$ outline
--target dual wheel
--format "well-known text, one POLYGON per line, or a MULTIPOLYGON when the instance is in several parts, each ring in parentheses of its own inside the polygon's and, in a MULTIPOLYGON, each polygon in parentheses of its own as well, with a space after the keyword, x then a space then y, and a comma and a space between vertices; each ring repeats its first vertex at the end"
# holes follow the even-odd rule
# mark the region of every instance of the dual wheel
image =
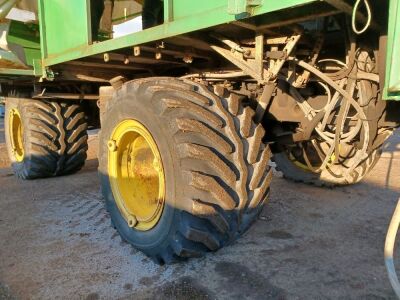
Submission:
MULTIPOLYGON (((103 193, 112 223, 124 240, 141 250, 159 263, 169 263, 192 257, 198 257, 209 251, 214 251, 233 241, 248 229, 257 218, 268 198, 272 173, 268 164, 272 152, 262 141, 265 133, 263 126, 253 121, 254 111, 241 103, 242 97, 217 86, 214 90, 196 83, 167 78, 131 81, 125 84, 106 105, 99 141, 99 171, 103 193)), ((7 148, 17 177, 28 179, 68 174, 80 170, 86 157, 87 143, 86 122, 79 106, 72 103, 8 98, 6 118, 7 148)))
POLYGON ((44 101, 18 97, 15 98, 9 97, 6 102, 5 125, 7 151, 14 172, 16 176, 22 179, 31 179, 48 177, 71 174, 81 169, 85 163, 87 147, 87 125, 84 112, 81 109, 80 105, 64 101, 44 101))
MULTIPOLYGON (((103 195, 113 224, 123 239, 160 263, 169 263, 192 257, 198 257, 209 251, 214 251, 232 242, 248 229, 257 218, 268 198, 272 173, 268 163, 271 157, 271 150, 262 141, 265 134, 263 126, 253 121, 254 111, 241 102, 242 97, 218 86, 212 89, 197 83, 168 78, 152 78, 128 82, 115 92, 114 96, 106 105, 99 141, 99 172, 103 195)), ((48 102, 26 99, 11 99, 7 100, 6 122, 7 146, 16 176, 28 179, 73 173, 82 167, 86 158, 87 142, 87 125, 80 106, 66 102, 48 102)), ((303 166, 310 167, 310 159, 302 160, 293 149, 287 148, 277 166, 286 168, 286 174, 296 174, 302 178, 312 173, 303 166)), ((346 166, 346 158, 354 157, 351 149, 337 161, 346 166)), ((363 176, 355 166, 355 172, 363 176)), ((365 133, 356 135, 362 137, 365 133)))

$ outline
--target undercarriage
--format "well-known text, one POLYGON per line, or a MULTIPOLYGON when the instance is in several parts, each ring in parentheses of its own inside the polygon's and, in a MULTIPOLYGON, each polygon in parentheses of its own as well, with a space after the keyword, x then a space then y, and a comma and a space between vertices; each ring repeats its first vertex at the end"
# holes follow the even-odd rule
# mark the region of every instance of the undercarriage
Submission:
MULTIPOLYGON (((257 218, 269 196, 273 165, 291 180, 323 186, 355 184, 364 178, 379 160, 383 144, 400 124, 400 102, 386 100, 397 98, 395 88, 385 88, 387 79, 388 25, 389 2, 370 3, 364 0, 365 7, 340 0, 295 2, 269 3, 264 13, 256 13, 264 6, 257 1, 244 1, 244 7, 228 5, 228 12, 218 6, 213 13, 223 10, 227 21, 215 24, 213 19, 204 17, 209 11, 195 16, 177 6, 173 13, 169 6, 180 1, 165 0, 163 9, 149 17, 144 5, 136 3, 142 18, 140 24, 144 30, 118 37, 103 28, 104 20, 112 20, 113 12, 110 0, 92 7, 91 26, 85 18, 69 25, 85 27, 85 45, 76 45, 74 40, 65 40, 73 45, 66 51, 54 36, 59 33, 51 27, 41 29, 42 39, 46 42, 40 63, 34 64, 33 69, 15 70, 1 80, 2 94, 7 97, 6 126, 8 149, 16 176, 26 179, 64 175, 78 171, 84 164, 87 147, 87 129, 100 129, 99 148, 99 171, 104 199, 114 226, 125 240, 160 263, 168 263, 214 251, 230 243, 247 230, 257 218), (184 30, 179 26, 184 18, 173 20, 174 14, 182 14, 190 20, 184 30), (202 16, 209 25, 196 30, 194 20, 202 16), (273 5, 283 5, 284 9, 274 9, 273 5), (31 71, 38 77, 24 76, 31 71)), ((41 13, 45 21, 54 22, 54 14, 41 13)), ((65 8, 61 2, 48 10, 60 12, 65 8)), ((61 24, 59 30, 67 35, 69 29, 61 24)), ((203 3, 212 7, 216 2, 203 3)))

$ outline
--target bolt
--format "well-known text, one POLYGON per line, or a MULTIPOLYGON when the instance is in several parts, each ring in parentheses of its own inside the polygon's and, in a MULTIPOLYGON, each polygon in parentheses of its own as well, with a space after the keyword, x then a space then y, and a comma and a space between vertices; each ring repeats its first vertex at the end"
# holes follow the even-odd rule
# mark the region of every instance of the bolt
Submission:
POLYGON ((117 145, 115 140, 109 140, 107 144, 109 151, 114 152, 116 152, 118 147, 117 146, 117 145))
POLYGON ((137 47, 137 46, 133 48, 134 57, 135 56, 140 56, 141 52, 141 51, 140 47, 137 47))
POLYGON ((110 57, 108 53, 105 53, 104 56, 104 62, 109 62, 110 61, 110 57))
POLYGON ((124 59, 124 64, 127 65, 130 63, 130 60, 128 56, 127 55, 124 59))
POLYGON ((191 64, 193 61, 193 57, 189 54, 185 54, 183 58, 183 61, 188 64, 191 64))
POLYGON ((128 225, 131 229, 132 228, 136 226, 138 222, 136 217, 132 215, 128 217, 128 225))
POLYGON ((157 49, 155 56, 155 57, 157 60, 161 60, 162 58, 162 54, 160 49, 157 49))

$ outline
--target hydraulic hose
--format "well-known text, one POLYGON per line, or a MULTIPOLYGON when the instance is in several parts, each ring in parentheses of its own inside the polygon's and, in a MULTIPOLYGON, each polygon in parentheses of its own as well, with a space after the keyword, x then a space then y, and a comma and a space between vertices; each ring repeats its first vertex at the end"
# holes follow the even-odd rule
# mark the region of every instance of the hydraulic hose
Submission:
POLYGON ((369 0, 357 0, 354 6, 352 17, 352 28, 354 32, 358 35, 359 35, 367 31, 371 24, 372 20, 372 14, 371 7, 368 1, 369 0), (367 11, 367 21, 365 25, 362 29, 358 29, 357 26, 357 14, 359 10, 359 7, 362 1, 363 1, 364 4, 367 11))
POLYGON ((400 299, 400 284, 396 272, 394 264, 393 255, 395 245, 396 237, 400 223, 400 198, 395 210, 389 226, 386 238, 384 252, 385 263, 387 270, 390 282, 398 298, 400 299))

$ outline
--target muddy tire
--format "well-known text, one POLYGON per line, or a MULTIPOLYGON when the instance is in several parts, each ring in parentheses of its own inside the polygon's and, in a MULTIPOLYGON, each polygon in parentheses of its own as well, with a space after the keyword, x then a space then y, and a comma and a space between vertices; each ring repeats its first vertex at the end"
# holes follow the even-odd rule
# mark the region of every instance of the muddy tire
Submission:
POLYGON ((344 163, 335 166, 335 172, 328 168, 319 173, 314 173, 302 166, 303 164, 289 156, 287 153, 275 153, 272 159, 276 164, 276 170, 282 172, 284 177, 295 182, 300 182, 322 187, 332 187, 342 185, 351 185, 359 182, 370 172, 379 160, 381 155, 381 150, 375 150, 362 162, 355 168, 350 176, 346 177, 336 175, 342 171, 344 173, 348 166, 344 163))
POLYGON ((76 172, 83 167, 87 156, 86 154, 88 147, 87 125, 84 112, 81 109, 80 105, 74 103, 63 101, 45 101, 20 98, 6 98, 6 105, 5 128, 7 150, 15 175, 22 179, 32 179, 50 177, 71 174, 76 172))
MULTIPOLYGON (((330 145, 318 138, 309 141, 299 142, 293 145, 286 145, 278 147, 281 151, 274 154, 272 159, 276 164, 277 170, 282 172, 285 178, 298 182, 320 186, 325 186, 330 187, 340 185, 351 185, 359 182, 370 172, 380 159, 384 142, 393 132, 392 128, 379 127, 380 119, 384 117, 384 113, 386 108, 386 103, 379 99, 379 89, 377 84, 365 80, 357 81, 356 89, 354 92, 357 101, 361 106, 367 116, 367 120, 362 120, 356 115, 349 117, 350 122, 362 124, 357 135, 353 134, 353 138, 340 143, 339 156, 334 156, 330 157, 325 153, 329 151, 330 145), (328 163, 323 167, 321 167, 323 161, 326 157, 330 158, 328 163)), ((333 115, 332 127, 336 128, 339 112, 336 111, 333 115)), ((349 137, 354 125, 347 127, 349 137)), ((337 109, 340 110, 339 104, 337 109)))
POLYGON ((262 125, 256 125, 252 119, 254 112, 249 108, 242 107, 239 97, 221 88, 211 91, 205 86, 188 81, 166 78, 157 78, 133 81, 125 84, 114 96, 107 106, 99 143, 100 164, 99 173, 101 178, 103 194, 114 225, 124 240, 160 263, 169 263, 192 257, 199 257, 209 251, 215 251, 233 241, 250 227, 261 211, 268 197, 272 174, 268 164, 271 154, 269 147, 262 143, 264 132, 262 125), (113 132, 119 122, 130 119, 137 120, 146 127, 153 137, 160 152, 165 176, 166 197, 162 214, 157 224, 149 230, 143 231, 132 228, 122 214, 115 200, 108 171, 109 165, 109 149, 107 145, 113 132))

